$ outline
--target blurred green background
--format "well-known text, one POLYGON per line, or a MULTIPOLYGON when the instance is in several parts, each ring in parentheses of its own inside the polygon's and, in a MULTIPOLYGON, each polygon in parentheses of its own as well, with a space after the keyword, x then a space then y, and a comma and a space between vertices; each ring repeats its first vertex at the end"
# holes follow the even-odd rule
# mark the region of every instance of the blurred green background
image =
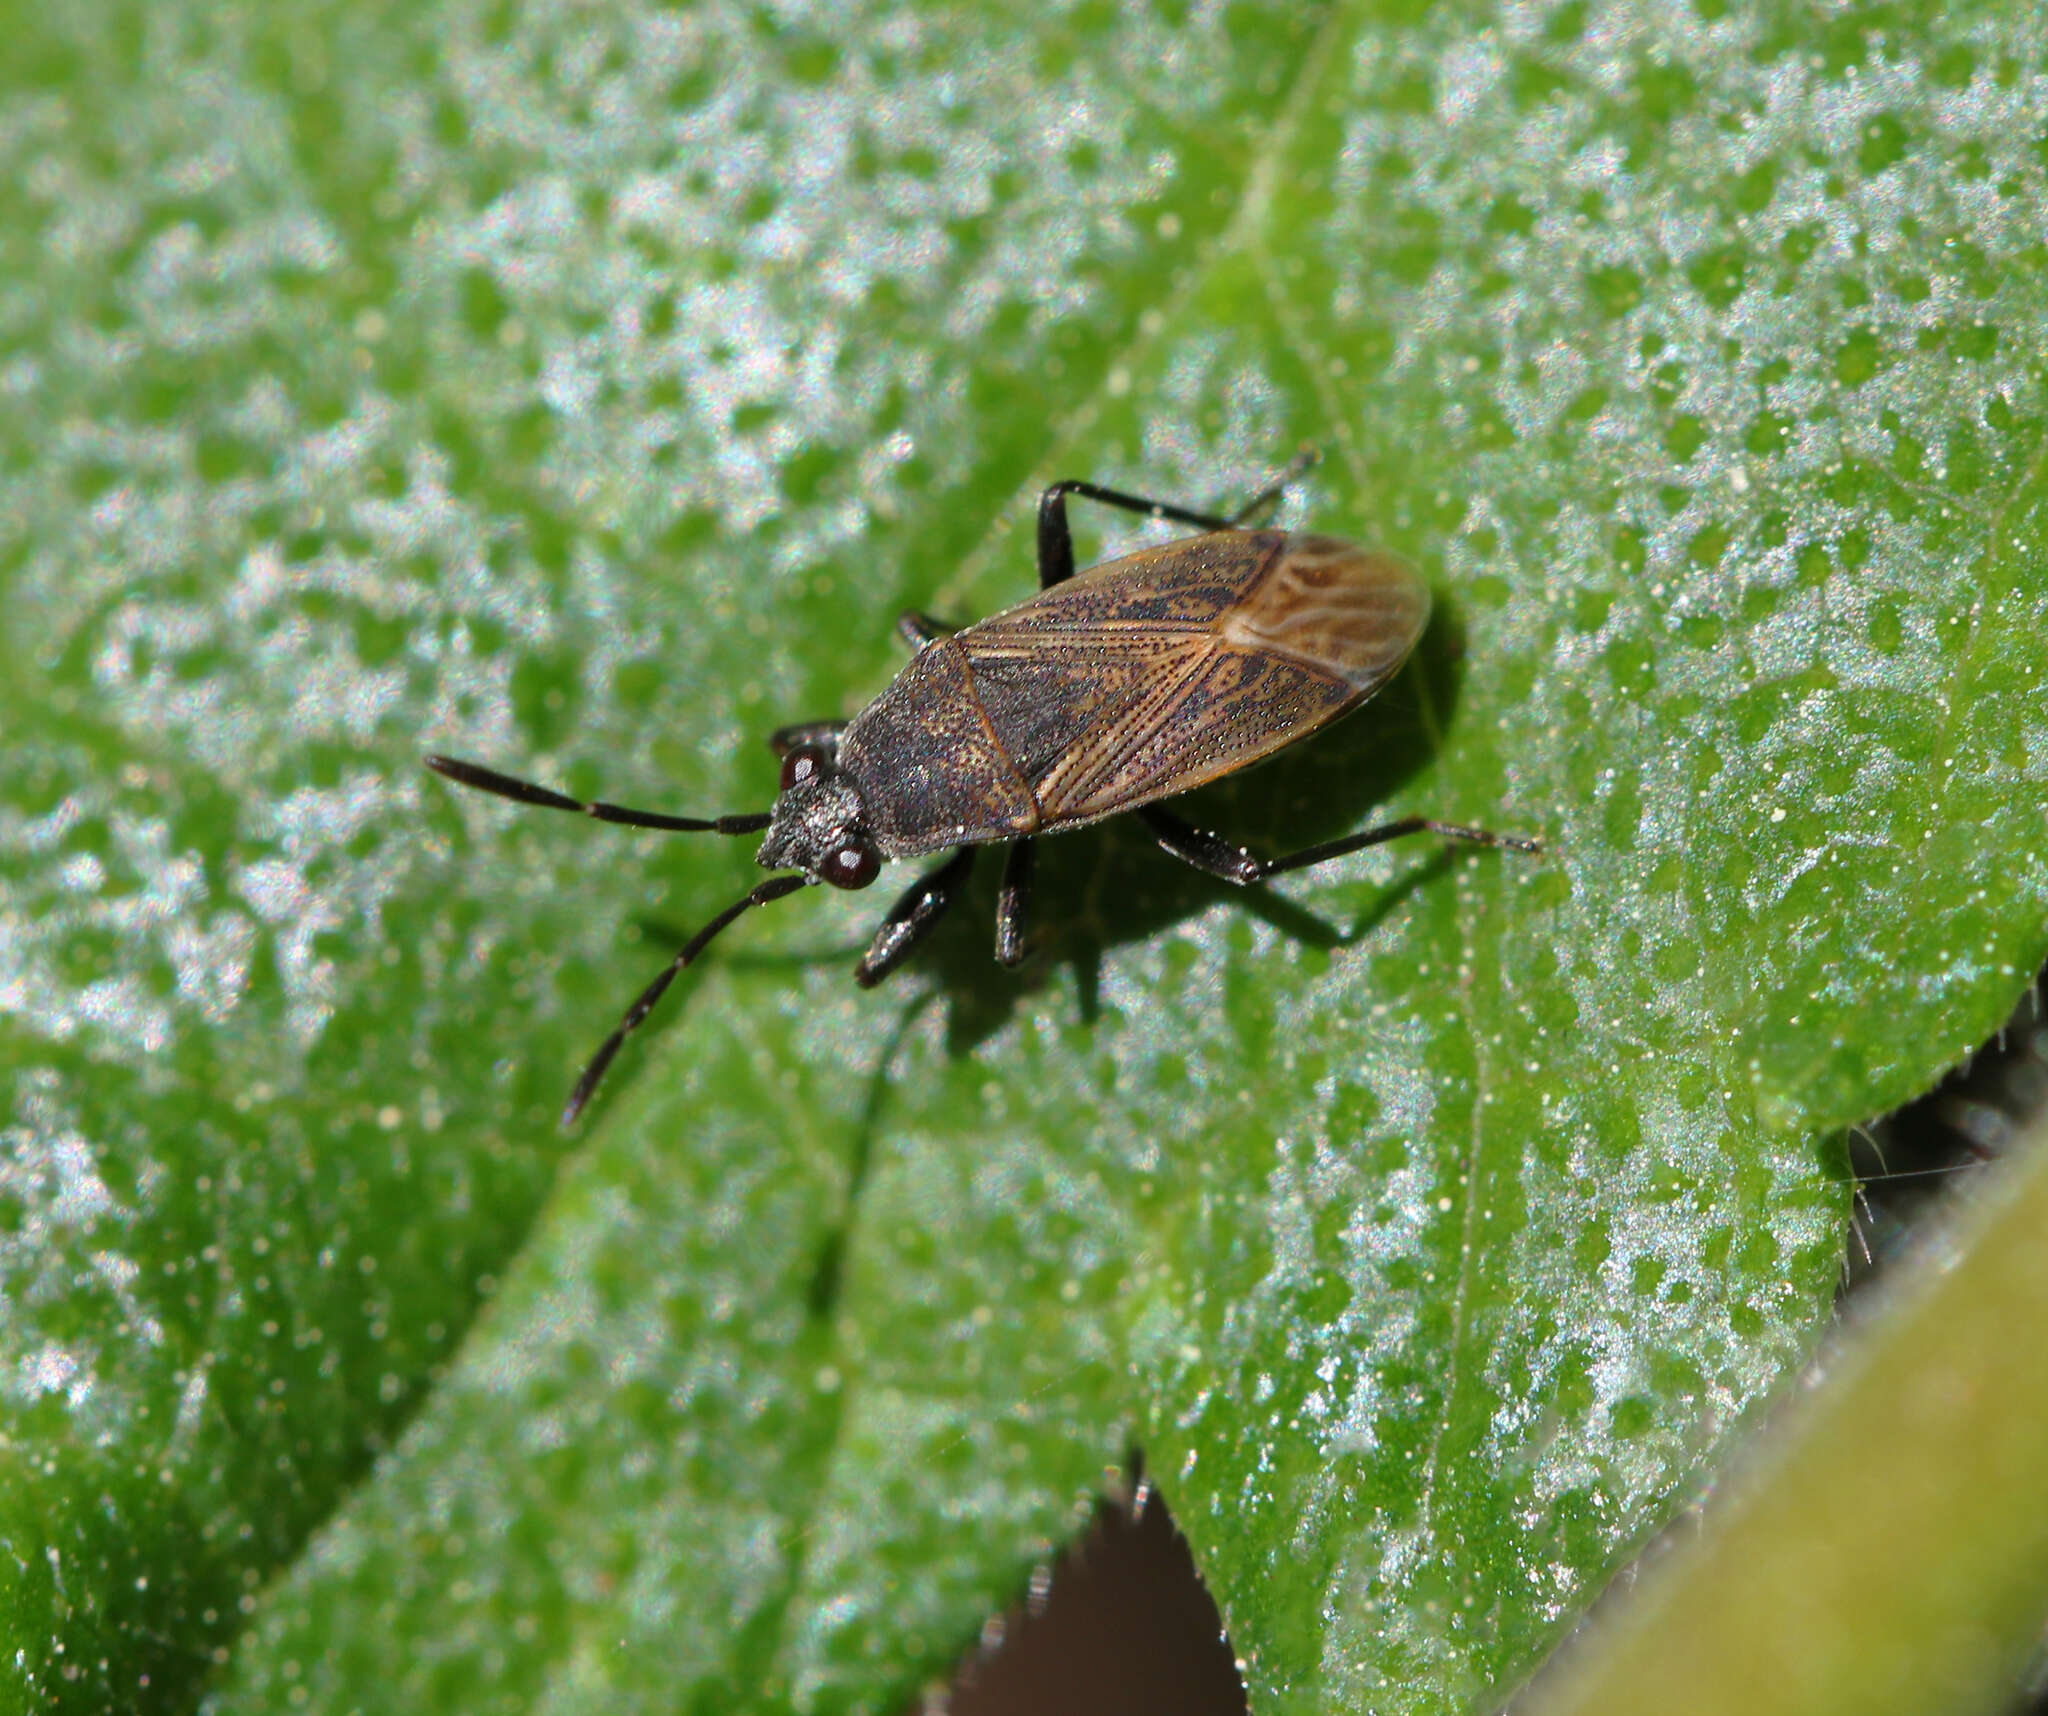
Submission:
MULTIPOLYGON (((1181 7, 169 4, 10 9, 0 75, 0 1051, 9 1075, 0 1207, 0 1685, 22 1710, 891 1710, 946 1668, 1132 1445, 1147 1450, 1229 1622, 1261 1711, 1451 1711, 1524 1673, 1825 1322, 1843 1237, 1838 1131, 1910 1095, 1995 1027, 2048 948, 2041 818, 2048 39, 2014 8, 1181 7), (1207 506, 1245 495, 1305 440, 1327 454, 1282 517, 1402 550, 1428 571, 1440 615, 1409 673, 1344 729, 1201 799, 1199 819, 1272 851, 1411 810, 1543 836, 1543 860, 1402 845, 1239 896, 1112 825, 1044 849, 1038 961, 1013 977, 989 960, 993 866, 918 963, 866 996, 849 967, 893 891, 793 899, 736 929, 627 1053, 575 1138, 553 1121, 580 1062, 679 938, 750 883, 750 843, 631 834, 476 799, 423 774, 426 749, 684 813, 765 808, 774 725, 854 710, 896 670, 899 607, 968 618, 1029 593, 1035 489, 1080 475, 1207 506)), ((1157 535, 1116 516, 1089 522, 1088 555, 1157 535)))

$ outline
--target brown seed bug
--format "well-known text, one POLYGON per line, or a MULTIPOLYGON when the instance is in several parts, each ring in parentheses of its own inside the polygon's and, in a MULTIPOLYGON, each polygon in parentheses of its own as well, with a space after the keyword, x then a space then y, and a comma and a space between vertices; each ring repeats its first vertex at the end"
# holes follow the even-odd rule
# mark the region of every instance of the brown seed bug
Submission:
POLYGON ((580 1075, 562 1118, 568 1125, 586 1105, 625 1039, 711 941, 746 911, 818 881, 853 890, 874 882, 884 861, 956 849, 894 903, 854 972, 862 987, 880 983, 925 938, 962 888, 980 845, 1009 845, 997 906, 995 958, 1012 968, 1024 960, 1035 838, 1135 811, 1165 851, 1204 872, 1245 885, 1418 832, 1534 853, 1537 841, 1411 816, 1266 860, 1182 820, 1157 803, 1248 766, 1324 727, 1377 692, 1409 655, 1430 616, 1429 589, 1406 561, 1325 536, 1240 528, 1303 468, 1300 460, 1232 517, 1219 517, 1072 479, 1044 490, 1037 515, 1038 595, 959 630, 913 611, 898 622, 914 659, 885 691, 855 717, 785 726, 769 740, 781 763, 780 792, 771 812, 697 819, 579 800, 452 757, 429 756, 427 765, 455 782, 515 800, 638 828, 766 835, 756 857, 773 875, 698 930, 634 1002, 580 1075), (1066 503, 1069 495, 1196 527, 1202 534, 1130 554, 1076 574, 1066 503))

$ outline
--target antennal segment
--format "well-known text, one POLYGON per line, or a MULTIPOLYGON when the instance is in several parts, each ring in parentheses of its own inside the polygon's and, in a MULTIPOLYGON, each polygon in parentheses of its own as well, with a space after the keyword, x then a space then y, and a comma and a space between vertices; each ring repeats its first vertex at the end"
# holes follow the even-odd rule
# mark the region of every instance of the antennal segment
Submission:
POLYGON ((574 812, 604 822, 646 829, 682 832, 713 832, 729 835, 742 835, 766 830, 771 819, 767 813, 726 815, 708 819, 677 816, 630 808, 603 801, 580 801, 552 790, 473 763, 441 755, 429 755, 425 760, 428 767, 456 783, 528 805, 574 812))
POLYGON ((670 963, 637 998, 582 1072, 560 1120, 564 1128, 572 1125, 587 1104, 628 1035, 639 1028, 675 978, 696 959, 717 935, 750 909, 767 903, 815 882, 815 878, 801 873, 772 876, 712 919, 687 942, 670 963))

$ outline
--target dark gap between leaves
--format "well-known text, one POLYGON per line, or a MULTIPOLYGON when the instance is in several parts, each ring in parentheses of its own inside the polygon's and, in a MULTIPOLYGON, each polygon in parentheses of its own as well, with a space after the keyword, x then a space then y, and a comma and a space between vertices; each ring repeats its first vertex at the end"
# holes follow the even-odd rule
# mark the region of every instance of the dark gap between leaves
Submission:
MULTIPOLYGON (((2048 1107, 2048 968, 2044 968, 1994 1036, 1923 1095, 1852 1133, 1848 1167, 1856 1186, 1851 1232, 1837 1299, 1837 1312, 1861 1300, 1911 1252, 1950 1198, 1967 1195, 1975 1174, 2002 1156, 2048 1107)), ((1509 1710, 1597 1627, 1609 1604, 1626 1602, 1637 1580, 1673 1545, 1693 1535, 1694 1514, 1688 1508, 1664 1527, 1629 1564, 1616 1572, 1567 1638, 1507 1701, 1509 1710)), ((2041 1656, 2012 1701, 2012 1716, 2048 1716, 2048 1638, 2041 1656)))
MULTIPOLYGON (((1966 1195, 1977 1172, 2004 1155, 2048 1108, 2048 968, 2043 969, 1998 1033, 1963 1064, 1951 1070, 1929 1093, 1858 1133, 1851 1141, 1850 1164, 1858 1182, 1854 1221, 1839 1303, 1851 1301, 1888 1272, 1892 1260, 1908 1252, 1947 1197, 1966 1195)), ((2016 1716, 2048 1716, 2048 1640, 2015 1695, 2010 1707, 2016 1716)))
POLYGON ((1155 1710, 1181 1716, 1250 1716, 1247 1698, 1220 1614, 1163 1499, 1134 1456, 1127 1493, 1099 1500, 1090 1528, 1033 1577, 1026 1599, 988 1624, 947 1688, 928 1695, 916 1709, 924 1716, 1124 1716, 1155 1710))
MULTIPOLYGON (((1219 1612, 1163 1499, 1133 1459, 1129 1493, 1099 1501, 1091 1526, 1034 1577, 1025 1601, 990 1622, 947 1688, 926 1696, 919 1716, 1119 1716, 1153 1709, 1183 1716, 1249 1716, 1249 1703, 1219 1612)), ((1967 1185, 1973 1172, 2001 1156, 2048 1104, 2048 970, 2042 972, 1999 1034, 1920 1098, 1855 1133, 1849 1163, 1857 1182, 1853 1230, 1838 1304, 1862 1296, 1911 1245, 1943 1200, 1967 1185)), ((2014 1701, 2015 1716, 2048 1716, 2048 1649, 2014 1701)), ((1668 1531, 1608 1587, 1620 1597, 1671 1537, 1668 1531)))
POLYGON ((1851 1245, 1845 1265, 1841 1303, 1860 1293, 1924 1228, 1926 1219, 1946 1195, 1968 1184, 1972 1171, 1998 1159, 2048 1107, 2048 969, 2044 969, 2000 1030, 1970 1058, 1944 1076, 1930 1092, 1852 1135, 1849 1159, 1857 1190, 1851 1245))

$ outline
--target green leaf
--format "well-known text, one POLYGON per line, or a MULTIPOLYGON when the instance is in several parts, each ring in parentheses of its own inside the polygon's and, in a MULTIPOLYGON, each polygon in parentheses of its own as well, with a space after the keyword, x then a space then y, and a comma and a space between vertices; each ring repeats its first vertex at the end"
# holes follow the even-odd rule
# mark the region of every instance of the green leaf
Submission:
MULTIPOLYGON (((1133 1443, 1163 1477, 1269 1712, 1449 1709, 1521 1675, 1826 1318, 1845 1198, 1827 1141, 1983 1038, 2047 949, 2042 803, 2043 45, 1996 8, 1821 21, 1798 9, 1645 23, 1630 9, 1225 12, 611 12, 299 4, 223 14, 175 5, 17 19, 0 107, 0 556, 10 599, 0 703, 0 1052, 9 1068, 0 1658, 23 1706, 190 1708, 257 1708, 891 1708, 946 1666, 1133 1443), (1398 845, 1243 895, 1180 870, 1119 824, 1046 845, 1035 966, 1013 978, 987 959, 992 870, 910 971, 870 996, 847 973, 887 894, 791 900, 736 927, 624 1057, 577 1140, 552 1124, 576 1067, 677 939, 751 884, 746 843, 626 834, 464 795, 418 766, 436 748, 614 799, 705 812, 765 805, 774 725, 853 711, 895 670, 894 612, 981 613, 1029 592, 1034 489, 1073 474, 1210 505, 1247 493, 1304 439, 1328 454, 1282 518, 1398 548, 1427 569, 1440 609, 1412 671, 1345 728, 1203 798, 1200 819, 1272 852, 1412 811, 1544 836, 1543 859, 1398 845)), ((1097 552, 1149 538, 1112 516, 1097 552)))
POLYGON ((2038 1123, 1934 1236, 1899 1273, 1883 1303, 1835 1342, 1815 1391, 1786 1412, 1709 1505, 1700 1532, 1609 1613, 1524 1707, 1551 1716, 1596 1716, 1602 1712, 1898 1712, 2006 1710, 2038 1648, 2042 1594, 2048 1587, 2048 1390, 2039 1367, 2014 1362, 2013 1329, 2036 1327, 2048 1309, 2048 1263, 2038 1239, 2048 1215, 2048 1137, 2038 1123))

